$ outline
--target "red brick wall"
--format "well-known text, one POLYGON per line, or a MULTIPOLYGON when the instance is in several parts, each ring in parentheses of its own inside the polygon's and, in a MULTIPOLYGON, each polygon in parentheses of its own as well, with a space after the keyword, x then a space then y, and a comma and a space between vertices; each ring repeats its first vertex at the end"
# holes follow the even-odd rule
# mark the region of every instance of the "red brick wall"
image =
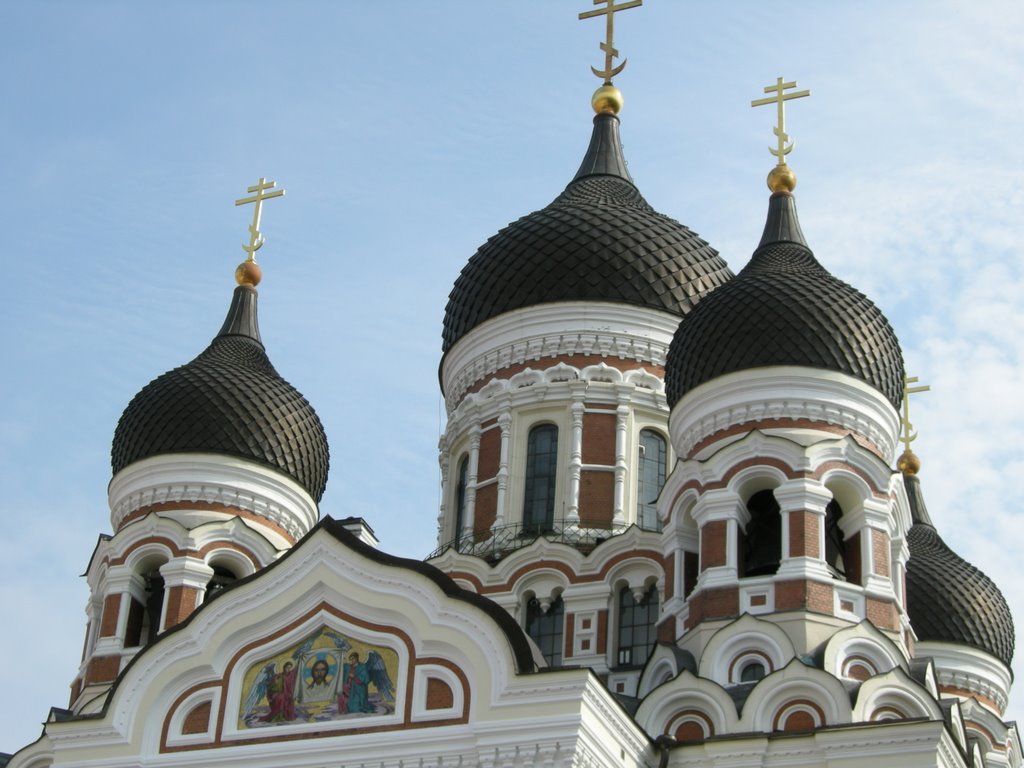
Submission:
POLYGON ((889 540, 888 536, 883 532, 876 529, 871 529, 871 534, 873 561, 875 574, 885 577, 890 577, 890 568, 889 559, 890 555, 889 540))
POLYGON ((185 717, 182 727, 182 734, 191 734, 204 733, 208 730, 211 711, 211 702, 203 702, 192 709, 185 717))
POLYGON ((701 541, 700 568, 702 572, 711 567, 724 566, 727 562, 727 521, 719 520, 706 523, 701 529, 701 541))
POLYGON ((493 483, 483 488, 479 488, 476 493, 474 512, 474 533, 478 541, 490 537, 490 530, 496 519, 497 495, 497 484, 493 483))
POLYGON ((446 709, 450 709, 454 703, 453 691, 448 683, 440 679, 431 677, 427 679, 426 706, 426 710, 446 709))
POLYGON ((582 525, 600 528, 607 528, 611 526, 614 512, 614 472, 586 470, 581 472, 579 503, 579 512, 582 525))
POLYGON ((500 429, 490 429, 481 434, 478 462, 477 481, 481 482, 495 477, 498 471, 500 460, 501 434, 500 429))
POLYGON ((661 642, 671 643, 676 640, 675 633, 675 618, 670 616, 661 621, 657 626, 657 639, 661 642))
POLYGON ((800 580, 778 582, 775 587, 775 607, 777 611, 804 609, 820 613, 833 614, 834 605, 833 590, 832 585, 800 580))
POLYGON ((615 464, 616 425, 617 420, 614 413, 606 414, 585 413, 583 425, 582 456, 583 463, 590 464, 607 465, 611 466, 615 464))
POLYGON ((866 608, 866 617, 872 624, 881 629, 897 630, 898 626, 896 611, 895 606, 892 602, 869 597, 865 598, 866 608))
POLYGON ((818 538, 819 517, 813 513, 801 511, 788 512, 789 530, 789 551, 791 557, 810 557, 817 558, 821 556, 818 538))
POLYGON ((722 587, 709 590, 705 590, 691 597, 689 604, 690 609, 685 628, 690 629, 704 620, 735 617, 739 615, 739 594, 738 587, 722 587))
POLYGON ((120 660, 120 656, 108 656, 104 657, 95 657, 89 662, 86 674, 86 684, 89 684, 113 681, 119 672, 120 660))
POLYGON ((164 629, 168 629, 184 621, 195 610, 198 591, 195 587, 171 586, 167 591, 166 598, 166 608, 164 629))
POLYGON ((100 636, 107 637, 114 636, 117 631, 118 617, 121 600, 121 594, 108 595, 104 600, 101 621, 100 636))

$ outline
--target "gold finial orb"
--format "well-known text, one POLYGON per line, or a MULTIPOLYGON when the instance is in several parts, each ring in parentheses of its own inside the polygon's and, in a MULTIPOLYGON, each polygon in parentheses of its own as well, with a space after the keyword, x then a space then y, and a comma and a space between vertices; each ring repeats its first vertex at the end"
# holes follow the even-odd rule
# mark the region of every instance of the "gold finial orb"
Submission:
POLYGON ((605 84, 598 88, 594 93, 592 99, 592 104, 594 111, 598 114, 610 114, 617 115, 621 110, 623 106, 623 96, 621 91, 616 87, 609 84, 605 84))
POLYGON ((906 475, 917 475, 921 468, 921 461, 908 447, 901 455, 897 461, 897 467, 899 471, 906 475))
POLYGON ((783 163, 775 166, 768 175, 767 180, 767 184, 769 188, 773 193, 780 192, 791 192, 795 189, 796 183, 796 175, 787 164, 783 163))
POLYGON ((236 282, 240 285, 246 285, 254 287, 260 283, 262 276, 262 271, 259 265, 255 261, 247 260, 239 264, 235 271, 235 276, 236 282))

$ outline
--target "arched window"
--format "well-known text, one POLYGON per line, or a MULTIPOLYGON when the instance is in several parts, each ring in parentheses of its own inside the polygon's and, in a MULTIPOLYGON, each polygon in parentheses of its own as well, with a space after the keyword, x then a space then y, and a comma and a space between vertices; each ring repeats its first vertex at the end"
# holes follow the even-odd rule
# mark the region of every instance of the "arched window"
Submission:
POLYGON ((665 483, 667 450, 665 438, 655 430, 645 429, 640 432, 639 451, 637 505, 637 520, 640 527, 647 530, 661 530, 656 511, 656 501, 665 483))
POLYGON ((762 662, 756 661, 752 661, 745 664, 742 668, 740 674, 740 682, 755 682, 764 678, 766 674, 765 666, 762 662))
POLYGON ((560 666, 562 659, 564 624, 564 603, 559 595, 550 605, 547 611, 543 611, 542 604, 535 598, 530 598, 527 604, 526 629, 527 633, 536 643, 550 666, 560 666))
POLYGON ((756 492, 747 503, 747 509, 750 514, 750 519, 746 528, 745 544, 742 559, 742 576, 753 576, 774 574, 779 568, 781 557, 781 518, 780 509, 771 489, 756 492))
POLYGON ((159 633, 164 599, 164 580, 157 565, 143 574, 143 602, 139 602, 133 597, 130 602, 129 613, 125 633, 124 647, 133 647, 152 642, 159 633))
POLYGON ((826 508, 825 521, 825 558, 833 573, 844 579, 846 578, 845 557, 845 542, 844 535, 839 523, 843 511, 837 501, 833 499, 826 508))
POLYGON ((624 587, 619 594, 618 654, 617 659, 618 666, 639 666, 646 662, 656 640, 656 627, 658 616, 658 594, 656 586, 652 585, 637 603, 631 588, 624 587))
POLYGON ((461 539, 465 522, 467 487, 469 459, 466 455, 459 463, 457 488, 456 486, 455 515, 453 537, 457 551, 460 549, 461 539))
POLYGON ((545 424, 531 428, 528 436, 524 501, 523 526, 525 531, 536 533, 551 531, 554 519, 558 437, 558 429, 555 425, 545 424))

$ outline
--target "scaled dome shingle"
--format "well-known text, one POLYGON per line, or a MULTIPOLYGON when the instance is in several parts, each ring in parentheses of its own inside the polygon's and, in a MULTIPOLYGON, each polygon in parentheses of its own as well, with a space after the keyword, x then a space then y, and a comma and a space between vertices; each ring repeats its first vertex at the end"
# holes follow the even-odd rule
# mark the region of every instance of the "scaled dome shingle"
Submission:
POLYGON ((920 642, 942 642, 969 646, 988 653, 1010 667, 1015 649, 1015 638, 1013 618, 1005 598, 994 582, 981 571, 958 555, 943 541, 928 517, 917 477, 904 477, 915 522, 906 535, 910 553, 906 573, 907 609, 911 624, 920 642))
POLYGON ((669 405, 674 405, 689 391, 706 382, 728 373, 768 366, 805 366, 844 373, 872 385, 898 410, 902 397, 904 373, 902 353, 894 332, 884 315, 865 295, 829 273, 816 259, 802 237, 792 196, 776 193, 771 200, 764 236, 748 264, 733 279, 705 299, 681 322, 671 345, 666 366, 666 388, 669 405))
POLYGON ((266 354, 256 324, 256 289, 239 285, 221 332, 197 358, 164 374, 147 384, 126 407, 116 427, 110 455, 114 475, 133 462, 159 455, 181 453, 217 453, 243 458, 277 469, 303 486, 317 502, 325 490, 329 461, 328 443, 322 424, 309 402, 277 373, 266 354))
POLYGON ((591 143, 577 176, 551 204, 508 225, 482 245, 457 277, 446 307, 443 332, 443 349, 446 353, 460 338, 487 320, 507 312, 544 303, 568 301, 606 301, 652 308, 683 316, 702 297, 731 278, 731 271, 713 248, 682 224, 654 210, 642 197, 626 171, 618 135, 618 118, 610 114, 596 115, 591 143))

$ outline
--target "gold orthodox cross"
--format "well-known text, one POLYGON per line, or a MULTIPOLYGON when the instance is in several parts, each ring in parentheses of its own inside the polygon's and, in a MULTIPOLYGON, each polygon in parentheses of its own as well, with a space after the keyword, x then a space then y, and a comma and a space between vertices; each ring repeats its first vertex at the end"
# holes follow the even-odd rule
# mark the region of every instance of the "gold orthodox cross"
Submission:
POLYGON ((785 131, 785 120, 784 105, 785 101, 810 96, 810 90, 806 90, 792 93, 784 93, 785 91, 798 87, 796 81, 784 82, 783 77, 778 77, 775 85, 763 87, 765 93, 775 93, 775 95, 767 98, 752 101, 750 106, 755 107, 774 103, 777 104, 777 118, 778 124, 773 130, 778 139, 778 148, 769 148, 772 155, 777 156, 779 165, 785 165, 785 156, 789 154, 795 145, 785 131))
POLYGON ((911 387, 910 385, 919 382, 919 377, 905 377, 905 382, 903 394, 903 414, 901 422, 901 429, 902 435, 899 440, 904 443, 905 450, 910 452, 910 443, 917 439, 917 435, 913 430, 913 426, 909 419, 909 403, 910 395, 918 393, 925 392, 930 390, 930 386, 926 385, 911 387))
POLYGON ((248 255, 248 261, 255 261, 255 253, 264 243, 264 239, 259 230, 260 225, 263 201, 285 195, 285 189, 275 189, 277 183, 261 177, 256 185, 247 187, 247 192, 255 194, 235 201, 236 206, 255 203, 253 219, 249 227, 250 241, 248 245, 243 243, 242 248, 248 255))
POLYGON ((606 41, 600 44, 600 48, 605 54, 605 62, 603 71, 590 67, 595 76, 604 79, 605 85, 611 85, 613 77, 620 73, 624 68, 627 62, 625 59, 620 65, 613 67, 613 59, 618 57, 618 52, 614 47, 613 39, 614 33, 614 13, 642 5, 643 0, 630 0, 616 4, 615 0, 592 0, 595 6, 606 2, 606 7, 590 11, 579 13, 580 20, 606 15, 606 41))

